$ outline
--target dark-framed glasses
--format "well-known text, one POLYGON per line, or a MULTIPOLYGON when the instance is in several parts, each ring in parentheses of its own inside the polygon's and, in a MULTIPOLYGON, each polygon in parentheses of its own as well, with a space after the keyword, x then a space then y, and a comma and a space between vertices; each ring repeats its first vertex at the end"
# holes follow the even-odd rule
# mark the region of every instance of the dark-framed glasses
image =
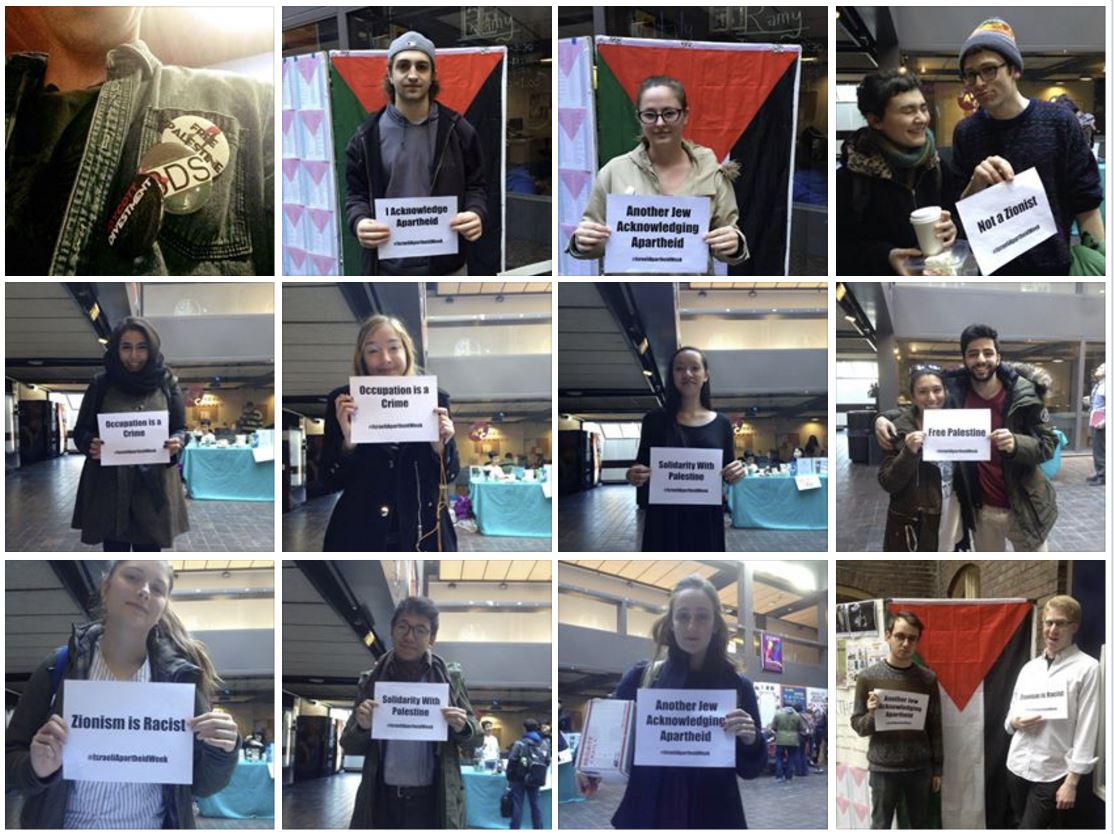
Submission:
POLYGON ((676 124, 686 110, 674 108, 667 108, 661 111, 649 110, 644 110, 638 111, 638 118, 641 123, 648 126, 656 124, 659 118, 666 124, 676 124))
POLYGON ((984 65, 975 70, 962 73, 962 79, 967 86, 973 86, 979 78, 985 83, 989 83, 995 79, 1000 69, 1008 65, 1007 61, 1002 63, 984 65))
POLYGON ((393 626, 394 633, 402 637, 405 637, 413 633, 416 638, 423 639, 429 637, 430 633, 430 629, 423 625, 412 625, 404 622, 400 622, 393 626))

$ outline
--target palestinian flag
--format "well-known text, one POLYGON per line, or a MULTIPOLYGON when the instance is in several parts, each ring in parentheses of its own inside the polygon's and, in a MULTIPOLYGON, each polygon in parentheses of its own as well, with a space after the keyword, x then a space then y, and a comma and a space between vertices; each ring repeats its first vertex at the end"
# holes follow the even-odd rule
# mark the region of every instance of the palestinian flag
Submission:
POLYGON ((664 74, 680 81, 685 86, 690 114, 685 137, 712 149, 721 163, 730 158, 741 165, 741 174, 734 184, 743 229, 752 255, 748 262, 728 269, 731 274, 767 276, 788 274, 788 261, 793 157, 795 144, 800 57, 799 45, 738 44, 597 37, 597 101, 600 165, 631 150, 642 130, 636 115, 637 92, 645 77, 664 74))
POLYGON ((1035 628, 1034 605, 1023 599, 989 600, 889 600, 889 612, 910 611, 925 624, 916 661, 936 672, 941 692, 944 747, 944 770, 940 801, 941 827, 951 829, 1001 829, 1011 827, 1006 762, 1010 739, 1004 728, 1014 684, 1024 664, 1031 659, 1035 628))
MULTIPOLYGON (((436 73, 440 89, 436 100, 462 115, 477 130, 484 155, 485 176, 488 188, 488 219, 482 237, 471 249, 468 261, 469 275, 490 276, 503 272, 504 256, 503 206, 505 201, 505 91, 506 47, 482 47, 437 50, 436 73)), ((346 150, 349 140, 369 114, 389 103, 381 85, 386 73, 386 50, 330 52, 330 91, 334 136, 344 269, 344 275, 360 275, 360 248, 355 238, 346 226, 344 207, 347 195, 346 178, 346 150)))

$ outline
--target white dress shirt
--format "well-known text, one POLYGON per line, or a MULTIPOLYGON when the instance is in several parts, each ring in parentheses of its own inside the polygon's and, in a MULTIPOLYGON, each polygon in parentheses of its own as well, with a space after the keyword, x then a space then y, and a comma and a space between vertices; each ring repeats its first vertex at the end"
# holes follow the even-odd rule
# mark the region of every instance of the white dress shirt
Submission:
POLYGON ((1015 684, 1005 724, 1006 731, 1013 736, 1008 753, 1007 766, 1012 773, 1031 782, 1047 783, 1059 780, 1069 772, 1080 774, 1090 773, 1098 759, 1095 754, 1099 713, 1099 662, 1072 645, 1057 654, 1050 664, 1043 654, 1028 662, 1022 669, 1015 684), (1015 731, 1010 722, 1015 717, 1024 716, 1025 712, 1018 702, 1020 692, 1057 691, 1062 686, 1067 694, 1067 719, 1046 719, 1033 729, 1015 731))

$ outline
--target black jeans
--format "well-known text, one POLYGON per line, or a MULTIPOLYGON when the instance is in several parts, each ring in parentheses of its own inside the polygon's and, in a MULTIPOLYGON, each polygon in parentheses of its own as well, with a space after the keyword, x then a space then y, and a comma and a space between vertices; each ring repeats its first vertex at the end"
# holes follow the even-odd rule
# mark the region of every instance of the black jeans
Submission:
POLYGON ((869 772, 872 797, 872 829, 890 829, 899 800, 904 797, 909 819, 909 827, 915 829, 926 829, 932 777, 931 768, 925 768, 920 770, 896 772, 869 772))
POLYGON ((138 552, 157 552, 162 549, 156 544, 139 544, 107 539, 103 541, 103 552, 113 552, 118 551, 127 552, 131 551, 138 552))
POLYGON ((1093 460, 1095 471, 1095 477, 1105 478, 1105 428, 1097 428, 1093 430, 1092 444, 1093 448, 1093 460))
POLYGON ((392 829, 437 829, 441 827, 436 791, 432 785, 424 790, 401 788, 401 797, 399 789, 380 783, 373 815, 375 828, 392 829))
POLYGON ((1042 783, 1028 781, 1011 772, 1008 775, 1008 785, 1014 822, 1018 829, 1043 829, 1060 827, 1061 816, 1056 807, 1056 793, 1066 777, 1052 782, 1042 783))
POLYGON ((533 829, 538 830, 544 827, 539 800, 540 787, 528 786, 523 782, 510 782, 509 786, 512 793, 512 815, 510 825, 510 829, 520 829, 523 815, 523 800, 525 796, 529 803, 532 825, 533 829))

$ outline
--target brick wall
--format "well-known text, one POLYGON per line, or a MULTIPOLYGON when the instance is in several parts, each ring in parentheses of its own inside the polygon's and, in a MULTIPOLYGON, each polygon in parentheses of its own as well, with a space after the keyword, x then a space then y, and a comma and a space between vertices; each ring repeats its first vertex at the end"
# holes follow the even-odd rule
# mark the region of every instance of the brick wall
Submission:
POLYGON ((938 596, 938 562, 928 560, 899 560, 873 561, 838 560, 836 568, 836 584, 867 593, 872 598, 894 597, 931 598, 938 596))
POLYGON ((954 576, 964 565, 972 564, 978 567, 980 580, 979 597, 986 598, 1022 597, 1042 602, 1066 588, 1066 564, 1056 560, 973 560, 969 561, 940 561, 938 595, 942 598, 948 596, 948 589, 954 576))

